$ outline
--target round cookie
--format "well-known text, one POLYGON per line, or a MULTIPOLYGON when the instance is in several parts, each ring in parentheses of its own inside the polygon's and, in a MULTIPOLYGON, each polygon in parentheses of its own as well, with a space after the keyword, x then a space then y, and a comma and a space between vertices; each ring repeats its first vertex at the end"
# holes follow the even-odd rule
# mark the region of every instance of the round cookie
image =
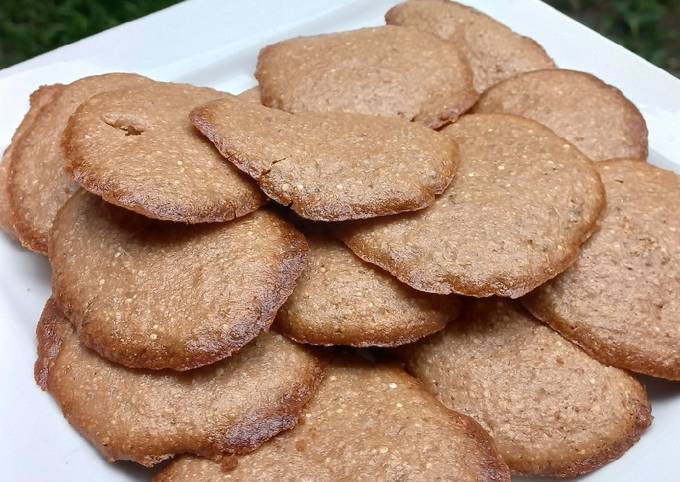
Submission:
POLYGON ((595 229, 598 217, 606 203, 603 188, 593 164, 574 147, 538 123, 515 115, 467 115, 443 131, 459 144, 461 159, 458 173, 449 187, 428 209, 399 216, 342 224, 336 233, 358 256, 385 269, 402 281, 419 290, 442 294, 455 293, 480 297, 494 295, 517 297, 523 295, 567 268, 577 257, 581 245, 595 229))
POLYGON ((42 86, 32 93, 29 98, 30 106, 28 111, 14 133, 10 144, 3 154, 0 166, 0 228, 12 236, 16 237, 11 214, 11 207, 8 189, 10 160, 15 146, 22 135, 29 130, 42 108, 54 98, 62 88, 62 84, 55 84, 42 86))
POLYGON ((70 116, 82 102, 99 92, 147 83, 150 79, 134 74, 114 73, 83 78, 60 88, 40 111, 34 121, 14 146, 10 164, 10 172, 8 183, 12 220, 18 236, 23 246, 46 255, 48 235, 53 221, 59 209, 78 188, 65 170, 66 162, 63 157, 60 146, 61 136, 70 116))
POLYGON ((522 299, 532 313, 604 363, 662 378, 680 381, 680 239, 680 175, 634 160, 606 161, 597 165, 607 192, 608 209, 599 229, 585 245, 576 263, 561 275, 522 299))
POLYGON ((403 481, 449 481, 510 482, 510 473, 497 454, 492 439, 471 419, 448 410, 426 393, 419 383, 399 369, 382 365, 336 362, 329 370, 316 395, 303 410, 302 422, 296 428, 277 437, 253 453, 216 462, 194 458, 182 458, 171 464, 155 478, 153 482, 215 482, 263 480, 328 482, 358 480, 403 481))
POLYGON ((532 39, 518 34, 492 18, 473 8, 449 0, 420 0, 404 2, 390 9, 385 16, 386 23, 413 28, 434 34, 453 43, 461 52, 471 66, 475 87, 478 92, 483 92, 492 85, 523 72, 552 68, 556 65, 542 47, 532 39))
POLYGON ((252 450, 274 435, 295 425, 301 410, 316 390, 324 371, 323 362, 309 351, 275 333, 263 333, 235 356, 211 366, 185 373, 133 370, 108 362, 81 345, 72 327, 53 301, 48 300, 37 328, 38 342, 38 357, 35 367, 35 378, 39 385, 50 393, 60 406, 66 419, 110 461, 131 460, 149 467, 175 455, 186 453, 204 456, 215 456, 227 453, 244 453, 252 450))
POLYGON ((337 33, 290 39, 264 48, 259 55, 255 75, 259 82, 262 104, 295 113, 314 111, 320 112, 337 111, 394 117, 421 122, 430 127, 437 128, 453 121, 476 102, 478 94, 473 87, 471 69, 455 46, 428 33, 394 26, 382 26, 337 33))
POLYGON ((310 248, 308 262, 298 282, 296 288, 277 314, 276 326, 279 331, 299 342, 322 345, 393 346, 409 343, 444 328, 448 322, 457 317, 460 301, 457 296, 436 295, 417 291, 401 283, 384 271, 359 259, 347 248, 339 242, 325 237, 319 233, 305 232, 310 248))
POLYGON ((404 350, 407 367, 447 407, 472 417, 487 429, 496 442, 499 452, 512 471, 517 474, 557 477, 572 477, 590 472, 619 457, 638 440, 641 434, 651 423, 650 405, 644 387, 624 371, 601 364, 526 313, 512 302, 502 299, 472 300, 464 306, 463 315, 443 331, 404 350))
POLYGON ((211 102, 192 111, 191 116, 194 125, 215 144, 222 155, 256 180, 266 194, 279 203, 287 206, 304 218, 321 221, 334 221, 381 216, 420 209, 431 204, 450 182, 456 171, 458 156, 456 144, 450 139, 421 125, 397 119, 339 112, 290 114, 230 96, 211 102))
POLYGON ((83 187, 112 203, 152 218, 186 223, 221 222, 230 220, 253 211, 265 202, 265 197, 253 182, 230 163, 226 162, 212 144, 194 128, 188 117, 191 108, 226 95, 213 89, 196 87, 186 84, 151 82, 144 85, 109 91, 98 94, 81 104, 69 120, 62 137, 62 149, 71 175, 83 187))
POLYGON ((228 223, 192 225, 155 221, 109 204, 83 190, 70 199, 58 213, 50 236, 49 257, 53 272, 52 284, 55 298, 76 328, 83 343, 108 359, 129 367, 139 368, 187 370, 221 360, 240 349, 271 324, 277 311, 292 291, 296 280, 303 269, 308 248, 304 237, 291 225, 272 212, 261 210, 228 223))
POLYGON ((477 113, 510 113, 533 119, 553 130, 556 134, 568 140, 593 161, 627 157, 646 160, 648 152, 647 127, 645 121, 637 107, 624 96, 622 92, 588 73, 562 69, 551 69, 522 74, 497 85, 485 92, 475 108, 477 113))

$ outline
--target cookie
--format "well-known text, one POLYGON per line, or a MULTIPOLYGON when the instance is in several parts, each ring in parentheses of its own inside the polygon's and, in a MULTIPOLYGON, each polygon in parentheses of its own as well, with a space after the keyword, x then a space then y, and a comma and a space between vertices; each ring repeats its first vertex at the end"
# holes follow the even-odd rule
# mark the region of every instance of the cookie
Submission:
POLYGON ((430 127, 437 128, 453 121, 474 104, 478 97, 473 85, 470 67, 454 45, 426 32, 392 26, 383 26, 337 33, 290 39, 264 48, 259 55, 255 75, 259 82, 262 104, 294 113, 314 111, 322 112, 335 111, 394 117, 421 122, 430 127))
POLYGON ((98 94, 81 104, 69 120, 62 137, 62 147, 68 170, 80 185, 109 202, 155 219, 192 223, 228 221, 253 211, 263 204, 266 199, 254 182, 225 160, 208 140, 194 128, 188 117, 191 108, 226 95, 213 89, 196 87, 186 84, 151 82, 144 85, 109 91, 98 94))
POLYGON ((244 101, 232 96, 211 102, 192 111, 191 116, 194 125, 215 144, 222 155, 256 180, 266 194, 279 203, 287 206, 304 218, 321 221, 333 221, 381 216, 424 208, 433 202, 436 195, 444 190, 455 174, 458 158, 456 143, 444 136, 421 125, 397 119, 339 112, 293 114, 244 101))
POLYGON ((18 236, 23 246, 46 255, 48 234, 57 211, 76 190, 78 186, 65 171, 66 163, 60 150, 60 141, 63 130, 70 116, 82 102, 99 92, 147 83, 150 79, 134 74, 121 74, 115 73, 84 78, 62 87, 39 112, 31 126, 18 140, 13 150, 10 163, 10 173, 8 183, 12 220, 18 236))
POLYGON ((300 424, 293 430, 281 435, 251 454, 222 461, 222 464, 194 458, 182 458, 170 465, 155 478, 153 482, 217 482, 237 480, 325 481, 374 480, 432 481, 436 480, 493 482, 510 481, 509 471, 497 455, 492 439, 472 419, 447 410, 435 400, 412 378, 399 369, 387 366, 345 362, 331 366, 316 395, 304 409, 300 424))
POLYGON ((532 313, 604 363, 662 378, 680 380, 680 233, 680 175, 634 160, 618 160, 599 163, 598 168, 607 192, 608 208, 599 230, 588 242, 573 267, 522 300, 532 313))
POLYGON ((651 423, 650 404, 643 386, 624 371, 601 364, 553 331, 533 318, 513 302, 501 299, 472 300, 465 304, 462 316, 443 331, 403 350, 407 367, 447 407, 472 417, 486 429, 495 440, 500 454, 515 474, 572 477, 590 472, 619 457, 638 440, 641 434, 651 423))
POLYGON ((41 109, 51 102, 61 91, 65 87, 61 84, 53 84, 51 85, 43 85, 30 94, 29 99, 29 109, 12 136, 11 142, 5 153, 8 159, 12 155, 13 149, 17 144, 21 136, 30 130, 33 124, 39 116, 41 109))
POLYGON ((243 100, 257 104, 261 104, 260 95, 260 90, 258 86, 255 86, 240 93, 237 97, 243 100))
POLYGON ((8 188, 9 172, 9 163, 15 146, 23 134, 29 130, 42 108, 53 99, 56 94, 61 90, 62 85, 60 84, 42 86, 32 93, 29 98, 30 106, 28 111, 14 133, 10 144, 4 152, 0 166, 0 228, 15 238, 16 234, 13 226, 8 188))
POLYGON ((562 69, 549 69, 523 74, 496 85, 484 93, 475 109, 479 113, 506 113, 519 115, 538 121, 572 143, 587 156, 594 161, 629 157, 645 160, 648 153, 647 127, 645 121, 637 107, 625 97, 621 91, 588 73, 562 69))
POLYGON ((46 305, 38 326, 38 357, 35 367, 36 382, 57 401, 66 419, 110 461, 131 460, 149 467, 176 454, 187 453, 204 456, 251 451, 276 434, 295 425, 301 410, 313 394, 323 375, 323 362, 311 352, 275 333, 264 333, 235 356, 213 365, 186 373, 133 370, 108 362, 81 345, 72 327, 51 299, 46 305))
POLYGON ((310 247, 308 262, 292 294, 277 314, 276 325, 278 330, 299 342, 322 345, 393 346, 408 343, 440 330, 458 315, 460 299, 456 296, 436 295, 417 291, 401 283, 384 271, 359 259, 341 243, 319 233, 307 229, 305 235, 310 247))
POLYGON ((9 147, 3 154, 0 164, 0 229, 10 236, 15 237, 13 225, 11 218, 8 192, 7 191, 8 165, 8 155, 9 147))
POLYGON ((556 65, 540 45, 533 40, 518 34, 492 18, 473 8, 452 1, 436 0, 417 0, 404 2, 390 9, 385 16, 386 23, 413 28, 432 33, 453 43, 461 52, 472 68, 475 89, 481 93, 491 86, 506 79, 523 72, 551 68, 556 65))
POLYGON ((517 116, 497 115, 467 115, 442 131, 459 143, 461 159, 458 172, 450 187, 426 210, 392 217, 342 224, 336 233, 360 257, 385 269, 402 281, 419 290, 442 294, 455 293, 480 297, 495 295, 518 297, 530 291, 562 271, 574 262, 582 244, 595 228, 598 217, 605 204, 603 187, 593 164, 574 147, 538 123, 517 116))
POLYGON ((76 328, 83 343, 108 359, 129 367, 137 368, 186 370, 215 362, 233 354, 270 326, 278 309, 293 290, 297 278, 303 269, 308 248, 304 237, 291 225, 272 212, 261 210, 228 223, 192 225, 156 221, 106 203, 98 197, 84 191, 73 196, 58 213, 50 236, 49 257, 53 272, 52 284, 55 298, 76 328))

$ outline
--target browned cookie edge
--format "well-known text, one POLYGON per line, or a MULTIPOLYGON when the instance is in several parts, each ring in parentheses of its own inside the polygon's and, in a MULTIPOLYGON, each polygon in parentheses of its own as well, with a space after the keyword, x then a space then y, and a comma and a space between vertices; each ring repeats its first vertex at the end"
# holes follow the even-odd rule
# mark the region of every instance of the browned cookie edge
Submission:
POLYGON ((420 210, 430 206, 438 195, 444 192, 455 176, 459 163, 459 153, 457 145, 454 141, 449 139, 449 144, 451 155, 450 171, 445 175, 449 180, 438 185, 421 189, 416 199, 393 199, 388 202, 372 203, 366 203, 360 206, 346 206, 341 209, 334 209, 328 205, 320 206, 307 206, 297 203, 284 191, 269 183, 267 177, 268 171, 249 166, 249 162, 244 162, 241 155, 236 152, 225 137, 214 128, 211 121, 212 117, 210 106, 218 100, 204 104, 193 109, 190 114, 190 118, 195 127, 214 144, 217 149, 225 159, 255 180, 268 197, 280 204, 288 207, 300 216, 311 220, 329 222, 372 218, 420 210))
MULTIPOLYGON (((192 358, 191 362, 172 360, 165 360, 161 364, 159 360, 146 358, 142 355, 121 353, 118 349, 113 349, 97 337, 89 335, 83 327, 87 325, 87 320, 73 309, 68 297, 63 294, 61 288, 57 283, 59 267, 52 265, 55 274, 52 278, 53 301, 71 322, 83 344, 105 358, 130 368, 142 368, 156 370, 168 368, 179 371, 186 371, 210 364, 231 356, 252 340, 261 332, 268 329, 274 321, 277 312, 294 290, 296 283, 306 264, 309 248, 305 237, 290 224, 291 229, 285 235, 286 250, 277 277, 277 289, 270 292, 260 302, 261 308, 258 320, 241 320, 235 324, 233 331, 240 334, 239 339, 246 340, 241 344, 215 345, 192 358)), ((65 203, 57 214, 51 232, 58 226, 62 211, 80 195, 91 195, 84 191, 80 191, 65 203)), ((55 252, 52 246, 56 241, 56 236, 50 235, 50 252, 55 252)), ((287 220, 280 221, 289 224, 287 220)))
MULTIPOLYGON (((639 440, 643 432, 651 425, 653 418, 651 411, 651 406, 646 391, 639 381, 634 379, 636 390, 636 399, 639 403, 633 419, 633 423, 628 429, 627 435, 616 443, 610 446, 606 447, 598 454, 583 460, 573 462, 566 464, 558 470, 544 472, 536 475, 563 478, 570 478, 587 474, 605 465, 618 459, 639 440)), ((632 376, 625 374, 631 378, 632 376)))
POLYGON ((14 171, 13 155, 16 150, 21 148, 22 140, 44 108, 48 104, 59 94, 64 86, 59 84, 41 86, 29 95, 30 108, 15 131, 10 144, 5 153, 3 169, 6 170, 3 183, 0 189, 4 189, 7 200, 7 210, 5 223, 9 233, 16 237, 24 247, 41 254, 46 255, 47 248, 44 241, 35 236, 31 229, 22 222, 23 217, 16 214, 21 211, 21 204, 11 188, 14 171))
MULTIPOLYGON (((390 273, 402 282, 420 291, 438 294, 457 294, 466 296, 479 297, 499 296, 517 298, 524 295, 563 272, 575 263, 581 251, 582 244, 590 238, 599 228, 599 216, 593 218, 589 224, 583 229, 579 240, 571 245, 571 250, 540 277, 535 275, 523 277, 511 286, 501 286, 491 283, 476 285, 462 283, 457 277, 451 276, 438 282, 424 281, 419 269, 403 269, 389 255, 375 254, 362 242, 356 239, 355 234, 348 232, 343 226, 338 226, 334 231, 335 235, 340 239, 359 257, 365 261, 376 265, 390 273)), ((602 205, 600 212, 600 217, 607 206, 603 187, 599 186, 602 193, 602 205)))
MULTIPOLYGON (((74 181, 90 192, 99 196, 110 203, 153 219, 193 224, 213 222, 224 222, 241 217, 256 210, 265 203, 265 197, 255 186, 253 194, 247 199, 242 199, 240 204, 234 209, 222 208, 214 208, 210 210, 179 211, 171 205, 164 205, 155 202, 141 201, 141 197, 117 187, 112 183, 102 182, 102 179, 82 167, 88 165, 87 161, 73 141, 83 136, 77 124, 78 118, 88 106, 86 101, 80 105, 70 117, 61 136, 60 148, 66 163, 65 168, 74 181)), ((119 91, 123 95, 129 89, 123 89, 119 91)), ((100 95, 110 95, 111 91, 106 91, 100 95)))
POLYGON ((60 327, 58 321, 60 313, 59 309, 53 298, 49 298, 46 303, 36 328, 37 346, 37 351, 38 355, 34 367, 34 377, 37 384, 44 390, 48 390, 48 383, 49 373, 60 350, 63 335, 63 331, 60 327))
POLYGON ((11 146, 9 146, 3 154, 0 163, 0 229, 12 238, 16 238, 16 235, 11 218, 9 194, 8 189, 8 180, 9 172, 8 165, 11 154, 11 146))
POLYGON ((567 319, 558 315, 550 308, 551 304, 542 293, 533 292, 528 294, 521 299, 523 306, 534 316, 558 332, 564 337, 577 345, 592 357, 604 364, 659 378, 676 381, 680 379, 680 367, 664 366, 659 364, 657 360, 642 353, 617 348, 612 348, 609 344, 599 341, 597 337, 591 335, 586 327, 575 326, 567 319))
MULTIPOLYGON (((606 90, 612 91, 622 99, 627 114, 641 121, 632 132, 636 145, 640 148, 640 152, 627 152, 623 158, 631 158, 646 161, 648 157, 648 130, 645 118, 635 104, 629 99, 625 95, 619 88, 605 82, 601 79, 591 73, 570 69, 560 69, 557 70, 576 73, 588 78, 606 90)), ((530 75, 539 72, 556 70, 555 69, 541 69, 532 71, 523 72, 495 84, 482 93, 477 103, 473 108, 471 113, 491 113, 480 109, 485 99, 493 89, 524 75, 530 75)), ((622 158, 620 155, 615 158, 589 158, 594 162, 602 162, 622 158)))
MULTIPOLYGON (((309 372, 306 378, 299 383, 291 393, 280 401, 276 407, 262 412, 258 415, 256 420, 247 420, 235 426, 220 440, 216 441, 216 453, 204 454, 210 456, 229 454, 244 454, 252 451, 279 433, 293 428, 298 422, 303 409, 307 403, 315 394, 325 375, 327 363, 327 359, 320 354, 315 357, 317 361, 309 372)), ((305 347, 306 350, 314 350, 313 348, 305 347)))
MULTIPOLYGON (((239 424, 233 427, 219 438, 211 440, 208 449, 195 454, 207 458, 231 454, 243 454, 251 451, 280 432, 294 427, 298 422, 302 409, 315 393, 325 375, 327 360, 316 352, 310 368, 286 397, 276 401, 276 406, 263 410, 239 424)), ((46 304, 37 327, 38 347, 38 357, 35 363, 34 372, 36 381, 43 390, 50 392, 50 370, 59 354, 65 329, 71 329, 68 325, 60 324, 60 320, 67 321, 51 297, 46 304)), ((118 460, 132 460, 145 466, 150 467, 177 454, 172 453, 136 456, 101 443, 74 425, 72 426, 88 440, 111 462, 118 460)), ((71 423, 67 415, 68 407, 61 407, 65 417, 71 423)), ((303 346, 303 350, 313 350, 303 346)), ((60 407, 61 402, 56 400, 60 407)))

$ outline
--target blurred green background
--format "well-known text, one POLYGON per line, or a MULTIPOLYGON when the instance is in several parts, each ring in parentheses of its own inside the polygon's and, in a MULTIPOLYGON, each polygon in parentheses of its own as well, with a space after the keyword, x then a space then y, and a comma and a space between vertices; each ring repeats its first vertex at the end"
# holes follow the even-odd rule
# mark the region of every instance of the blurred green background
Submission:
MULTIPOLYGON (((0 69, 106 29, 176 3, 175 0, 0 0, 0 69)), ((663 68, 680 77, 680 0, 546 0, 550 4, 663 68)))
POLYGON ((551 5, 659 66, 680 78, 680 0, 546 0, 551 5))

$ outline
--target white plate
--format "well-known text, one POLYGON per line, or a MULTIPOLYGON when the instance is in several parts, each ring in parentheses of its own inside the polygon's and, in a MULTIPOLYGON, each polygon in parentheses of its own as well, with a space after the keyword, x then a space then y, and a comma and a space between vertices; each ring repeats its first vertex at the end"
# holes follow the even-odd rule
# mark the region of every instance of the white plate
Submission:
MULTIPOLYGON (((217 0, 192 0, 62 48, 0 72, 0 146, 7 145, 13 131, 26 110, 28 94, 41 84, 72 81, 82 76, 109 71, 136 71, 161 80, 183 81, 238 92, 254 84, 252 73, 260 46, 292 36, 350 29, 383 23, 382 16, 395 0, 308 0, 293 2, 266 0, 244 2, 217 0)), ((25 251, 0 234, 0 377, 2 384, 0 399, 0 480, 40 482, 115 481, 150 480, 150 473, 130 463, 107 464, 66 422, 54 402, 33 383, 32 370, 35 354, 35 324, 49 292, 49 266, 44 258, 25 251)), ((560 66, 591 72, 621 89, 642 110, 650 129, 650 158, 654 163, 680 172, 680 81, 537 0, 479 0, 466 2, 542 43, 560 66)), ((621 459, 583 479, 590 482, 619 481, 678 481, 677 459, 680 448, 680 384, 644 379, 653 401, 654 424, 638 443, 621 459)))

